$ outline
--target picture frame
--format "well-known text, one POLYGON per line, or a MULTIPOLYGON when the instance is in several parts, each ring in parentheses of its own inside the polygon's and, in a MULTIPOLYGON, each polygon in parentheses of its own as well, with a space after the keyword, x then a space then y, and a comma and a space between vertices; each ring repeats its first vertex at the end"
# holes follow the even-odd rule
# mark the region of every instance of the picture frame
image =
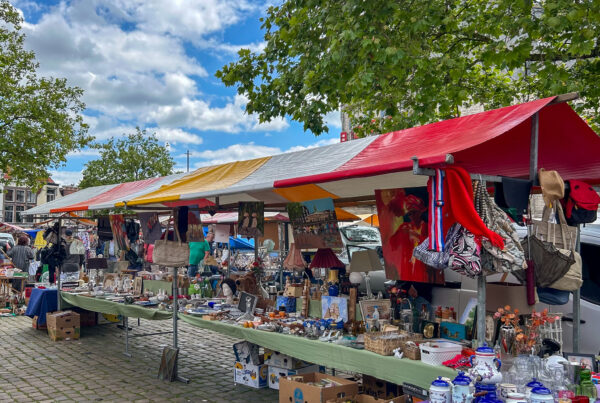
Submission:
POLYGON ((107 273, 104 275, 103 288, 105 289, 115 287, 117 284, 117 278, 115 273, 107 273))
POLYGON ((256 307, 258 300, 258 296, 242 291, 239 296, 238 309, 242 312, 248 312, 248 309, 251 314, 254 314, 254 310, 256 307))
POLYGON ((593 372, 598 372, 598 365, 597 356, 593 354, 589 354, 569 352, 563 352, 563 357, 570 362, 580 363, 593 372))
POLYGON ((141 295, 143 290, 143 278, 141 277, 135 277, 133 283, 133 291, 134 295, 141 295))
POLYGON ((381 319, 387 320, 391 320, 391 301, 388 299, 381 299, 379 300, 360 300, 359 304, 363 320, 373 317, 372 316, 376 305, 378 307, 379 317, 381 319))
POLYGON ((344 323, 348 321, 348 299, 343 297, 322 296, 321 300, 322 310, 322 319, 332 319, 336 321, 341 319, 344 323))

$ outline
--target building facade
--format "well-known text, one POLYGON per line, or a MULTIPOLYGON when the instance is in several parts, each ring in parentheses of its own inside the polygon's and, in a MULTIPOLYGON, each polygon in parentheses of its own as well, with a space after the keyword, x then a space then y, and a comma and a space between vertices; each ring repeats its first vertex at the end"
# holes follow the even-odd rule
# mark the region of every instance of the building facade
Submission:
POLYGON ((2 212, 2 217, 1 221, 21 226, 25 226, 34 222, 33 216, 23 216, 23 212, 31 208, 62 197, 59 185, 50 178, 48 180, 37 193, 24 186, 19 186, 13 183, 9 183, 3 186, 0 185, 1 195, 0 208, 2 212))

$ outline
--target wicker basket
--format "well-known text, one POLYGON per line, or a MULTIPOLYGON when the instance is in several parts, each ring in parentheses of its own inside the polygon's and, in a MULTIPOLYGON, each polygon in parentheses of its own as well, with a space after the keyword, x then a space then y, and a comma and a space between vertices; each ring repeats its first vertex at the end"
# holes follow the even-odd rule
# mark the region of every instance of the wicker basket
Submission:
POLYGON ((421 353, 420 348, 416 343, 412 341, 407 341, 409 342, 405 342, 402 348, 403 353, 404 357, 408 358, 412 360, 420 360, 421 358, 421 353))
POLYGON ((365 349, 381 355, 388 356, 394 354, 394 350, 402 347, 403 343, 407 340, 407 336, 398 332, 374 332, 370 333, 365 333, 365 349))

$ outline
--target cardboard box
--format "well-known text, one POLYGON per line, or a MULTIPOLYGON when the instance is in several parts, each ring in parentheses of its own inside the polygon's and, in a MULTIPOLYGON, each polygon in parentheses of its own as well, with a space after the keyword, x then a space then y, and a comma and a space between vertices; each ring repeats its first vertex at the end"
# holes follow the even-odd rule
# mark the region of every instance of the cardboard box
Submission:
POLYGON ((506 305, 510 305, 513 309, 517 308, 521 314, 531 314, 535 306, 529 306, 527 302, 526 287, 522 285, 507 283, 487 283, 486 288, 486 310, 489 312, 495 312, 499 307, 503 307, 506 305))
POLYGON ((288 376, 308 373, 317 372, 324 372, 324 367, 323 369, 318 365, 312 365, 301 368, 295 369, 291 369, 281 368, 270 366, 268 368, 268 384, 269 388, 279 390, 279 386, 280 378, 288 376))
POLYGON ((76 311, 80 316, 80 327, 88 327, 95 326, 97 323, 97 316, 96 312, 85 310, 86 309, 77 308, 76 311))
POLYGON ((402 386, 383 380, 374 377, 369 375, 363 375, 363 393, 377 398, 383 399, 394 398, 403 395, 402 386))
MULTIPOLYGON (((397 397, 393 399, 380 399, 367 395, 363 394, 359 394, 351 398, 350 401, 354 403, 406 403, 406 396, 404 395, 397 397)), ((348 402, 348 399, 335 399, 327 401, 327 403, 344 403, 348 402)))
POLYGON ((291 286, 287 287, 283 294, 284 296, 289 297, 300 297, 302 296, 304 287, 303 284, 292 284, 291 286))
POLYGON ((235 343, 233 346, 234 353, 236 358, 236 362, 240 362, 243 364, 248 364, 259 365, 263 363, 264 359, 262 355, 259 355, 259 346, 253 343, 245 341, 243 342, 235 343))
POLYGON ((54 329, 63 328, 80 328, 80 316, 78 313, 71 311, 57 311, 59 312, 46 313, 46 319, 48 328, 56 328, 54 329))
POLYGON ((39 325, 38 322, 39 317, 37 315, 33 317, 32 322, 32 326, 34 329, 41 330, 45 330, 47 329, 47 325, 46 324, 42 325, 39 325))
POLYGON ((80 338, 80 327, 70 328, 52 328, 48 327, 48 332, 50 339, 54 341, 69 340, 76 340, 80 338))
POLYGON ((330 375, 318 373, 305 374, 286 377, 280 379, 279 403, 299 402, 324 403, 332 399, 350 397, 358 395, 358 383, 330 375), (334 381, 338 385, 327 387, 321 387, 308 384, 321 381, 326 380, 334 381))
POLYGON ((279 352, 271 350, 265 348, 264 359, 264 363, 270 366, 287 369, 295 369, 302 368, 313 364, 292 357, 288 355, 279 353, 279 352))
POLYGON ((245 364, 240 362, 236 362, 234 368, 234 383, 243 385, 258 389, 261 388, 266 388, 268 384, 268 366, 264 364, 257 365, 249 364, 251 363, 245 364))

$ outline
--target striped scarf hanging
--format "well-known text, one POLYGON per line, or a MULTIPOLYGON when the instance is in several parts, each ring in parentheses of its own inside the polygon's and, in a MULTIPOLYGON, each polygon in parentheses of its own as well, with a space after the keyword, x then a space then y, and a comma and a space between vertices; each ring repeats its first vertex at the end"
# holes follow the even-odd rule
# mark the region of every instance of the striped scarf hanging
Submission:
POLYGON ((444 199, 443 191, 444 171, 441 169, 436 169, 435 176, 428 182, 429 200, 429 250, 442 252, 444 248, 444 239, 442 217, 442 208, 444 204, 443 197, 444 199))

